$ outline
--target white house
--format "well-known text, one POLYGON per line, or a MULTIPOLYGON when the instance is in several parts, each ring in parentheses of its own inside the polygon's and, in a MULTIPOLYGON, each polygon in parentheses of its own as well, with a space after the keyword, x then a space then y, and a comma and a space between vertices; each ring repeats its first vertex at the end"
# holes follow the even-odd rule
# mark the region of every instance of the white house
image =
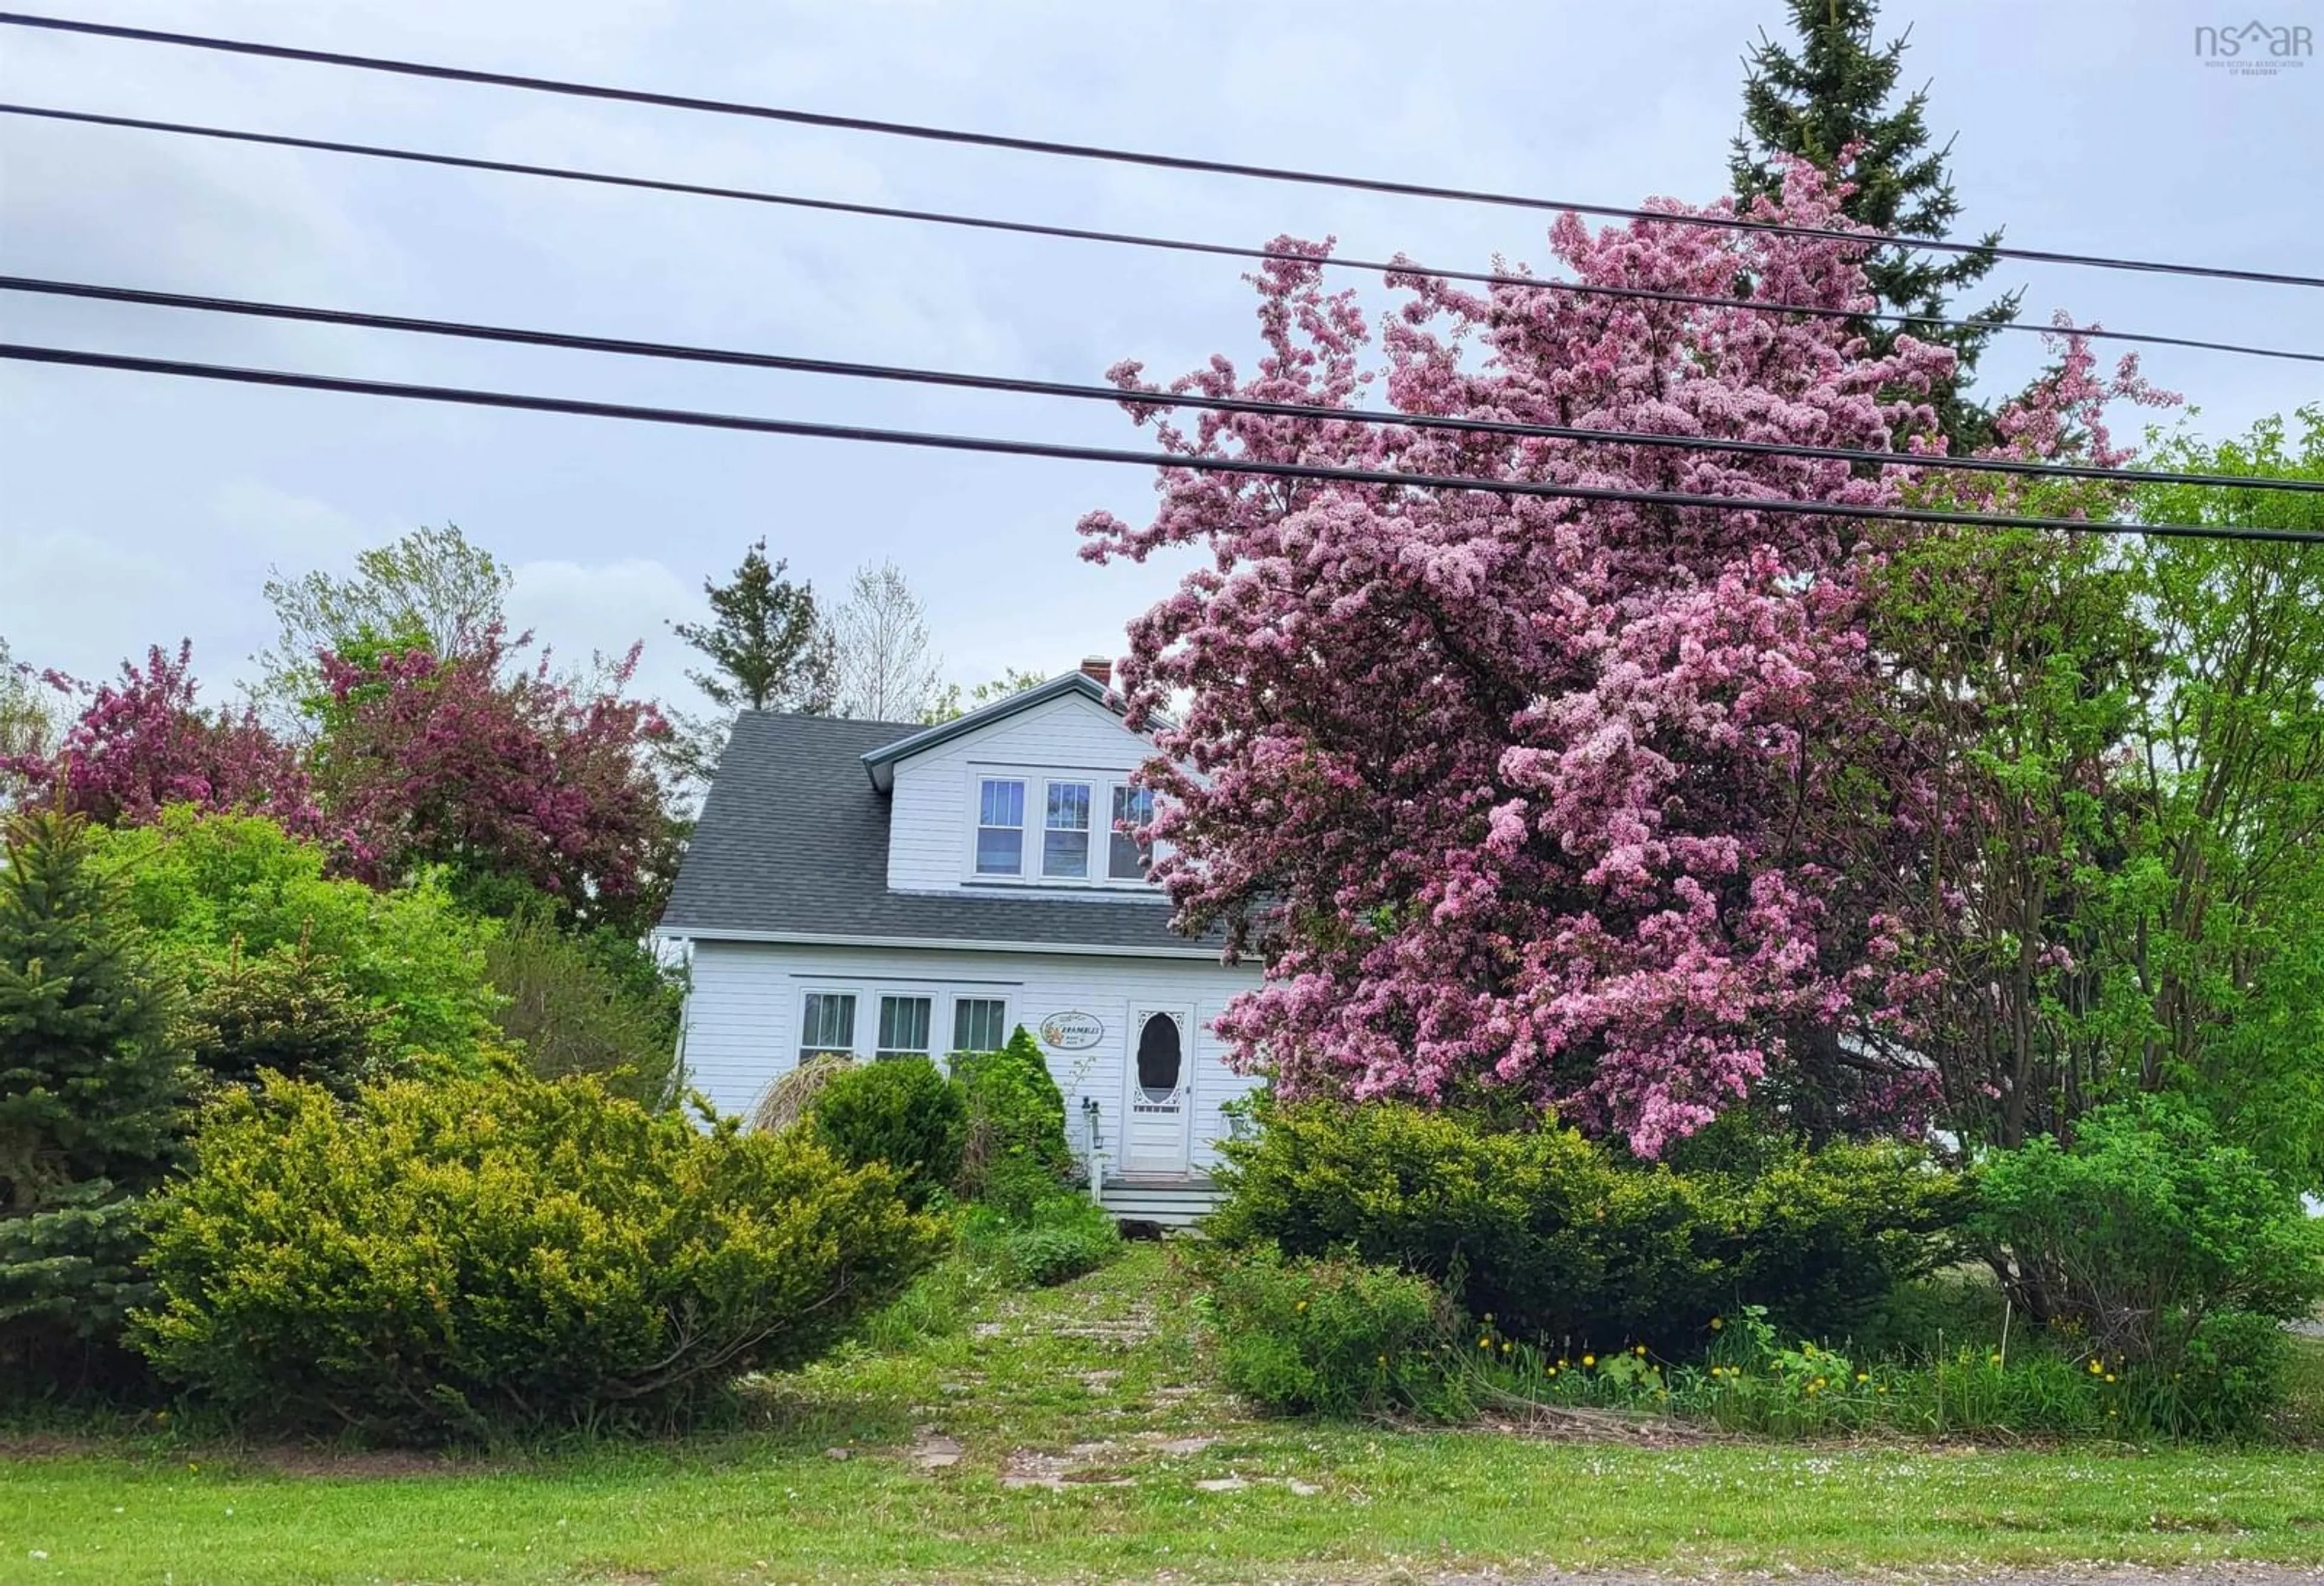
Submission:
POLYGON ((1066 1102, 1069 1135, 1117 1212, 1175 1222, 1207 1203, 1205 1170, 1229 1125, 1220 1108, 1256 1083, 1229 1069, 1210 1025, 1231 996, 1259 983, 1256 969, 1222 964, 1218 946, 1175 935, 1136 842, 1115 828, 1147 813, 1130 775, 1153 751, 1107 702, 1107 663, 1084 668, 936 727, 747 711, 737 719, 659 932, 690 944, 692 975, 681 1054, 689 1081, 722 1111, 743 1112, 804 1055, 839 1049, 864 1058, 997 1047, 1020 1024, 1038 1038, 1066 1102))

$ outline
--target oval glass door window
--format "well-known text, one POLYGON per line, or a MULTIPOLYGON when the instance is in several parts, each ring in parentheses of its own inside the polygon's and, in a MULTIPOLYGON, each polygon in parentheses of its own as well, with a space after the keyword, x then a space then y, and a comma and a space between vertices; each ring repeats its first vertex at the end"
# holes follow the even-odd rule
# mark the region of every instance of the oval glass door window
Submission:
POLYGON ((1172 1100, 1179 1089, 1183 1067, 1182 1038, 1177 1021, 1167 1013, 1153 1013, 1147 1018, 1140 1033, 1137 1056, 1137 1072, 1140 1088, 1147 1101, 1163 1104, 1172 1100))

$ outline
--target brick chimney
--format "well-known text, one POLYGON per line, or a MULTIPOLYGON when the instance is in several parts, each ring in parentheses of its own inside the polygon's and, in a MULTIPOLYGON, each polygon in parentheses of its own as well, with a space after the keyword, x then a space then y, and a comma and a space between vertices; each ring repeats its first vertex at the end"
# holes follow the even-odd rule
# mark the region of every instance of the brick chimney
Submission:
POLYGON ((1111 661, 1104 656, 1090 656, 1084 658, 1080 664, 1079 669, 1082 674, 1092 678, 1102 688, 1111 688, 1111 661))

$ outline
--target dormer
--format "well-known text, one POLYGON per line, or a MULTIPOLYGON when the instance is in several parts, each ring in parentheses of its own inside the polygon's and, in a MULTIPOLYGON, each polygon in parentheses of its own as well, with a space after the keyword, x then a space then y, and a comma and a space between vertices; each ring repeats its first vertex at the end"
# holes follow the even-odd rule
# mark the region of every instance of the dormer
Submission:
POLYGON ((1082 668, 949 722, 909 734, 860 757, 873 787, 890 799, 888 885, 894 891, 1032 895, 1087 900, 1153 899, 1148 855, 1121 825, 1142 825, 1151 817, 1151 794, 1133 785, 1133 773, 1154 753, 1150 740, 1129 728, 1108 694, 1109 663, 1094 659, 1082 668))

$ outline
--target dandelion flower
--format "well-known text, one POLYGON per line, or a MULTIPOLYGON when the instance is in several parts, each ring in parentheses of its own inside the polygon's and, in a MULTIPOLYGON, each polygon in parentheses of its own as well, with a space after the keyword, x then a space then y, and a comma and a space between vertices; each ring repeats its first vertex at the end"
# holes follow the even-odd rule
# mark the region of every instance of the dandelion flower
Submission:
POLYGON ((1634 1353, 1642 1358, 1646 1355, 1647 1351, 1646 1346, 1640 1344, 1634 1347, 1634 1353))
POLYGON ((2108 1372, 2104 1375, 2104 1381, 2109 1384, 2115 1383, 2116 1380, 2116 1373, 2108 1372))
POLYGON ((2089 1369, 2091 1375, 2100 1375, 2103 1370, 2102 1363, 2098 1359, 2093 1358, 2089 1363, 2089 1369))
POLYGON ((1718 1331, 1723 1329, 1723 1318, 1714 1315, 1710 1321, 1709 1324, 1711 1330, 1718 1331))
POLYGON ((1859 1383, 1869 1381, 1868 1373, 1860 1371, 1856 1374, 1855 1380, 1859 1383))
POLYGON ((1592 1353, 1585 1353, 1582 1360, 1582 1364, 1585 1369, 1593 1368, 1596 1362, 1596 1356, 1592 1353))

